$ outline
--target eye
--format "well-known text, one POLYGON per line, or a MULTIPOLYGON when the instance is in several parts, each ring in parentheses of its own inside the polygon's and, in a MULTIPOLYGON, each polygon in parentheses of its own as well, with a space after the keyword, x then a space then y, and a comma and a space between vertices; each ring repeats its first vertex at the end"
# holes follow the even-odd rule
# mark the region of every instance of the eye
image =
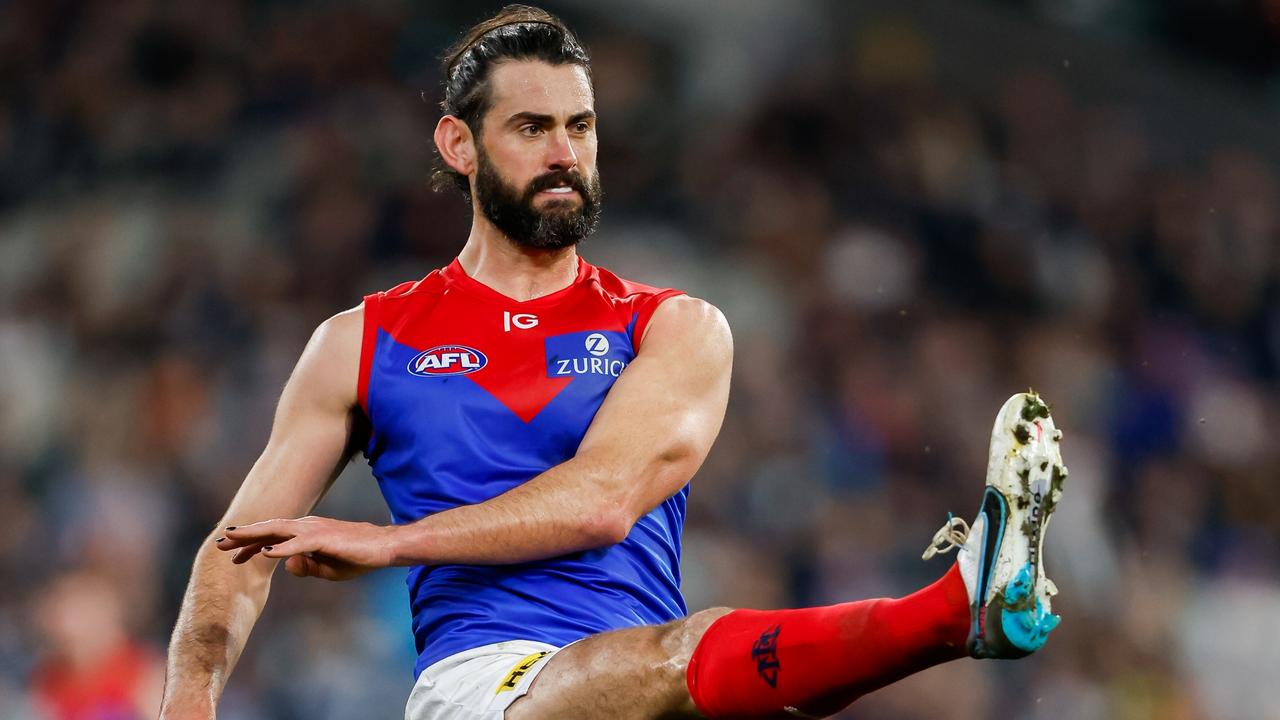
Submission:
POLYGON ((591 128, 590 124, 585 121, 580 121, 574 125, 574 130, 580 133, 584 133, 589 132, 591 128))
POLYGON ((541 133, 541 129, 538 125, 531 123, 519 127, 519 132, 524 135, 529 137, 533 137, 541 133))

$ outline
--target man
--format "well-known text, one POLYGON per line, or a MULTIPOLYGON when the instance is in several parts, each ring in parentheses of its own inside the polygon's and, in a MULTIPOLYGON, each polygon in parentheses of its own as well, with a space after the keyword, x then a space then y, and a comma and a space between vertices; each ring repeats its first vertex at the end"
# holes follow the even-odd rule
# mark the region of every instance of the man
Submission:
POLYGON ((711 447, 726 409, 732 352, 729 328, 720 312, 700 299, 625 281, 578 258, 575 246, 595 229, 601 196, 596 164, 596 121, 588 56, 561 21, 538 9, 512 5, 468 33, 447 59, 444 110, 434 135, 442 166, 436 179, 459 184, 475 214, 467 242, 453 263, 419 281, 368 296, 360 307, 332 317, 315 332, 281 398, 271 439, 226 513, 224 530, 199 552, 170 650, 163 718, 209 718, 264 601, 274 563, 282 558, 292 575, 342 581, 375 568, 406 565, 419 656, 406 719, 529 718, 815 717, 835 712, 863 694, 935 663, 962 657, 1018 657, 1037 650, 1058 619, 1047 612, 1053 589, 1039 560, 1044 531, 1065 477, 1048 408, 1032 393, 1012 397, 995 422, 986 494, 975 526, 950 520, 925 555, 961 546, 958 562, 936 583, 908 597, 784 611, 710 609, 688 616, 679 591, 679 544, 688 483, 711 447), (306 516, 348 457, 358 437, 396 521, 388 527, 306 516))

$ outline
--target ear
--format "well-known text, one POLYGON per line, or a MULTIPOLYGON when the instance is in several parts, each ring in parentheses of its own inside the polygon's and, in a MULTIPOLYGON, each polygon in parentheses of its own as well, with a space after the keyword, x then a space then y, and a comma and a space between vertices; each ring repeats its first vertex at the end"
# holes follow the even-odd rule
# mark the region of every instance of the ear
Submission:
POLYGON ((463 176, 469 176, 476 168, 476 154, 473 135, 467 124, 456 116, 446 115, 439 120, 434 133, 434 140, 441 157, 448 166, 463 176))

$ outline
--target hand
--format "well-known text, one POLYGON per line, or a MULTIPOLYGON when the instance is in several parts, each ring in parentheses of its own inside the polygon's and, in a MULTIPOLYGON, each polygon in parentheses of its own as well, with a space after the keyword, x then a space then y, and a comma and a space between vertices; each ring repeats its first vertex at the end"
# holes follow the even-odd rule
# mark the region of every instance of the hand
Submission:
POLYGON ((241 565, 259 553, 268 558, 285 558, 285 568, 297 577, 316 577, 337 581, 351 579, 371 570, 391 565, 391 536, 395 528, 321 517, 309 516, 296 519, 276 519, 226 528, 225 536, 215 540, 218 549, 225 551, 237 550, 231 561, 241 565))

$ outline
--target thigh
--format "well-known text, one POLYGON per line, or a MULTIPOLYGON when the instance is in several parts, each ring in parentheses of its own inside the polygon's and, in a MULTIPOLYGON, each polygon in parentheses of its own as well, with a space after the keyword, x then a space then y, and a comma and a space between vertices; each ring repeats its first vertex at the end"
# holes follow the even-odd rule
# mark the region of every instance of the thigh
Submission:
POLYGON ((551 657, 525 695, 506 709, 505 720, 583 719, 644 720, 699 718, 688 692, 685 675, 691 655, 706 628, 729 610, 717 608, 659 626, 644 626, 599 634, 570 645, 551 657))

